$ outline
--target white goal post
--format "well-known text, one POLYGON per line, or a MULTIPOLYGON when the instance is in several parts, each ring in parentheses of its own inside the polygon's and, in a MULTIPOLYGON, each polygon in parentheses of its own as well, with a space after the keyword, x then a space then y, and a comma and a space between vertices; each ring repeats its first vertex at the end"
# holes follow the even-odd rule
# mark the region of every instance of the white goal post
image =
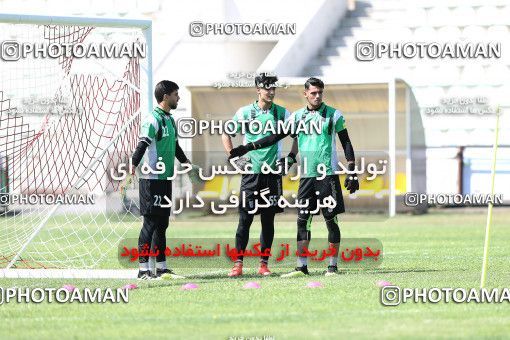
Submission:
MULTIPOLYGON (((126 203, 120 192, 121 183, 110 176, 110 170, 127 161, 137 142, 141 112, 152 111, 152 23, 148 20, 45 16, 0 14, 0 113, 0 277, 107 278, 128 278, 136 276, 135 270, 120 269, 117 254, 118 243, 130 228, 139 227, 140 218, 130 209, 126 209, 126 203), (125 53, 124 46, 143 46, 140 54, 125 53), (98 46, 103 47, 107 57, 97 54, 98 46), (78 55, 87 47, 90 54, 78 55), (86 196, 87 202, 79 199, 86 196)), ((135 199, 130 204, 138 204, 135 199)))

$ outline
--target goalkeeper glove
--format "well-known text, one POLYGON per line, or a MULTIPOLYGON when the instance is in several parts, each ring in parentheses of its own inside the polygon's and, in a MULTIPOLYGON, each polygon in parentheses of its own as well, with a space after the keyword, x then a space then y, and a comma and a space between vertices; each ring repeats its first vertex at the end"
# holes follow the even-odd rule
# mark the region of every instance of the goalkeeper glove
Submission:
POLYGON ((236 157, 240 157, 247 153, 248 152, 256 149, 256 145, 254 143, 250 143, 246 145, 241 145, 235 148, 234 148, 230 151, 230 155, 229 159, 232 158, 236 157))
MULTIPOLYGON (((347 174, 347 176, 344 182, 344 186, 348 192, 349 191, 351 195, 352 194, 359 190, 359 183, 356 174, 347 174)), ((348 170, 352 172, 355 168, 355 164, 353 163, 349 163, 348 166, 348 170)))
POLYGON ((200 167, 196 165, 190 163, 191 165, 191 170, 187 173, 190 180, 192 184, 196 184, 200 183, 200 179, 199 172, 200 167))
POLYGON ((244 171, 247 165, 251 163, 250 162, 248 158, 243 157, 240 157, 232 162, 236 164, 234 165, 241 170, 244 171))

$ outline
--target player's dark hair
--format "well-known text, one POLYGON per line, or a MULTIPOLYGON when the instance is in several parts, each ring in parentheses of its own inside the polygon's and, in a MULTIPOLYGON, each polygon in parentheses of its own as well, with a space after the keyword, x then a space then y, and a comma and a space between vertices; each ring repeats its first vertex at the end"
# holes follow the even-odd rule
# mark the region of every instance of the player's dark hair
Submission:
POLYGON ((323 81, 319 79, 314 77, 310 77, 305 83, 304 86, 307 91, 311 85, 312 86, 318 87, 322 89, 324 89, 324 85, 323 81))
POLYGON ((260 73, 259 75, 255 77, 255 86, 258 88, 264 88, 268 89, 271 87, 275 87, 278 80, 277 76, 271 75, 269 75, 265 73, 260 73))
POLYGON ((168 80, 164 80, 162 81, 161 81, 156 85, 154 93, 156 100, 158 104, 162 102, 165 94, 169 95, 174 91, 175 91, 179 89, 178 85, 174 82, 168 80))

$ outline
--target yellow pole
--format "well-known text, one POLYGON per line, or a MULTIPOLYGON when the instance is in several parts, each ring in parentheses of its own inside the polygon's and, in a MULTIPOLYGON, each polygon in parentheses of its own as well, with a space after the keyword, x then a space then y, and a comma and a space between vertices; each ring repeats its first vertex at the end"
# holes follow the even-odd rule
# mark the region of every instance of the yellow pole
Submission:
MULTIPOLYGON (((492 221, 492 214, 493 204, 489 203, 486 223, 485 240, 484 244, 483 261, 482 267, 480 288, 484 288, 486 282, 488 262, 488 255, 490 235, 490 228, 492 221)), ((493 150, 492 166, 491 173, 491 195, 494 196, 494 187, 496 167, 497 151, 498 146, 499 124, 500 109, 499 106, 496 115, 495 141, 494 143, 493 150)))

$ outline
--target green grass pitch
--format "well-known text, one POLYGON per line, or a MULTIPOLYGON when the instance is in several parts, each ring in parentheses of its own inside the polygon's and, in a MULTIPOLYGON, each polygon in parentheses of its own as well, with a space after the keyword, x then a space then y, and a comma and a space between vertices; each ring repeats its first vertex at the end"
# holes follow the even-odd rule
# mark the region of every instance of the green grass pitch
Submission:
MULTIPOLYGON (((340 222, 342 237, 373 237, 383 241, 384 257, 381 267, 369 271, 351 272, 334 277, 324 277, 321 270, 315 270, 309 278, 283 279, 276 276, 264 278, 257 277, 252 267, 242 279, 232 279, 225 276, 228 270, 207 276, 198 276, 199 271, 183 273, 195 275, 183 281, 139 283, 134 280, 58 280, 0 279, 0 287, 59 287, 70 282, 80 288, 109 287, 116 288, 131 282, 137 283, 139 288, 130 292, 128 304, 26 304, 8 303, 0 306, 0 338, 141 338, 220 339, 272 336, 276 339, 295 339, 355 337, 363 338, 458 337, 480 338, 505 337, 510 333, 510 316, 508 304, 407 303, 396 307, 384 307, 379 300, 380 289, 374 283, 379 280, 386 280, 401 287, 479 287, 486 213, 482 210, 438 210, 422 216, 405 215, 379 222, 340 222), (199 285, 199 290, 183 291, 179 289, 184 282, 193 282, 199 285), (247 290, 241 288, 247 281, 257 281, 263 288, 247 290), (305 287, 309 281, 321 281, 323 288, 310 289, 305 287)), ((510 211, 506 209, 495 209, 492 229, 487 287, 508 287, 510 282, 509 255, 510 230, 508 223, 510 211)), ((204 237, 233 238, 237 224, 233 222, 206 222, 199 219, 192 222, 171 222, 167 237, 204 237)), ((290 222, 278 222, 277 216, 276 237, 295 237, 295 225, 290 222)), ((313 237, 325 237, 326 229, 322 218, 316 218, 312 226, 313 237)), ((260 226, 257 217, 251 230, 251 238, 258 237, 260 226)), ((128 236, 136 237, 140 226, 134 222, 128 236)), ((118 265, 114 250, 106 267, 118 265)))

